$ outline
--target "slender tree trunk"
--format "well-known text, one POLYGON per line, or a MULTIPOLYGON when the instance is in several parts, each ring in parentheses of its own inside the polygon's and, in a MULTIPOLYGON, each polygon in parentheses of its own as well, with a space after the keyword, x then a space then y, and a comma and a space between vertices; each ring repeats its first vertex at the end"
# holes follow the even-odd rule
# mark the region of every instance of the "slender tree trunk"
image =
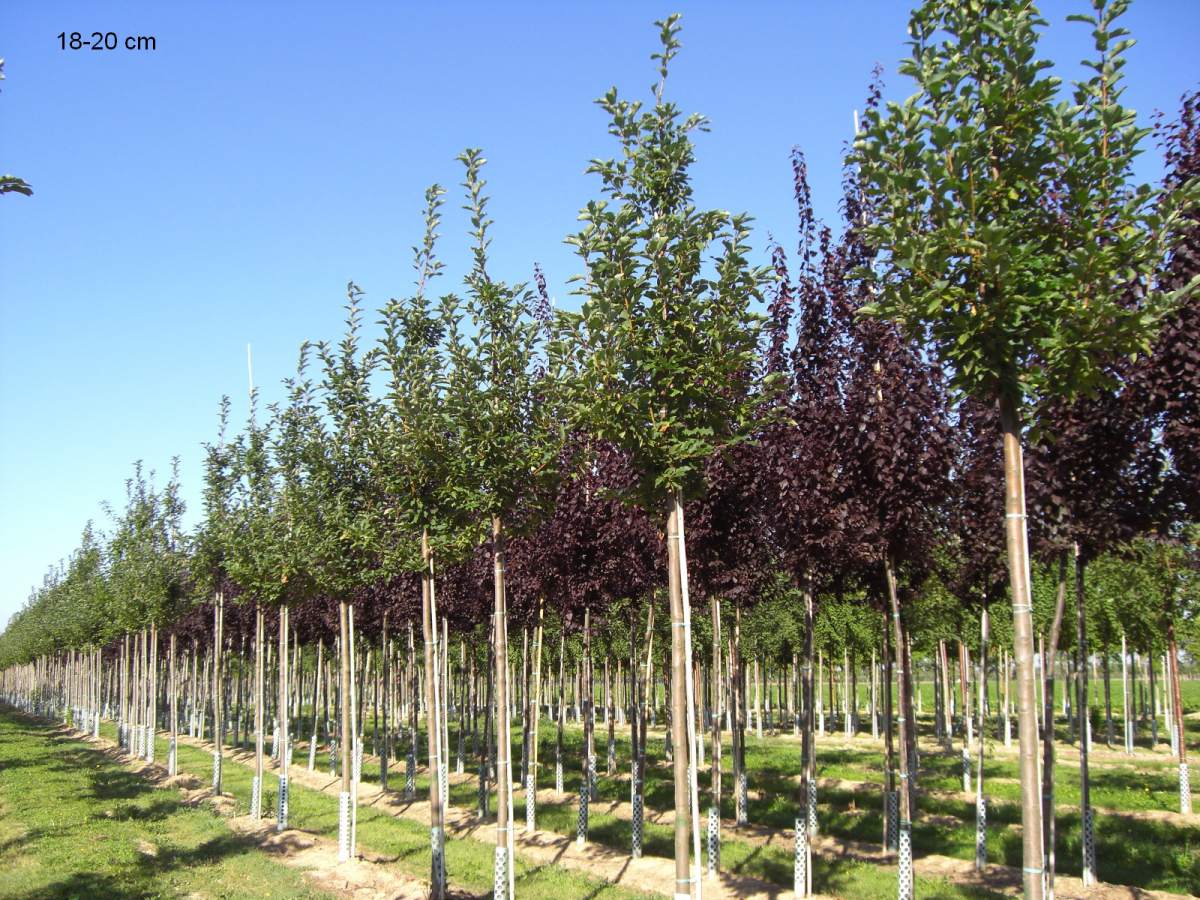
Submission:
POLYGON ((606 644, 604 659, 604 693, 606 734, 606 773, 609 778, 616 774, 615 748, 615 717, 614 713, 615 697, 615 689, 612 679, 611 662, 609 650, 606 644))
POLYGON ((169 679, 170 701, 170 739, 168 763, 168 774, 172 776, 177 775, 178 701, 177 666, 176 667, 177 643, 176 634, 172 632, 169 639, 169 679))
POLYGON ((309 771, 314 771, 316 754, 319 743, 320 710, 322 694, 322 680, 324 663, 323 650, 323 638, 319 638, 314 680, 312 707, 312 718, 311 741, 309 749, 309 762, 308 767, 309 771))
POLYGON ((279 784, 277 796, 277 813, 276 832, 283 832, 288 826, 289 802, 289 772, 290 766, 289 713, 288 624, 289 612, 287 604, 283 604, 279 609, 279 637, 278 666, 279 670, 278 699, 279 741, 278 747, 279 759, 279 784))
POLYGON ((445 896, 445 870, 443 813, 440 778, 441 756, 441 729, 438 721, 440 706, 437 687, 439 666, 437 658, 438 638, 432 607, 432 557, 427 532, 423 532, 421 545, 422 559, 422 628, 424 644, 424 657, 430 797, 431 861, 431 897, 440 900, 445 896))
POLYGON ((193 637, 188 663, 190 686, 188 697, 188 718, 189 736, 194 737, 198 736, 197 722, 199 705, 198 700, 198 686, 197 682, 199 665, 198 646, 197 638, 193 637))
POLYGON ((565 720, 565 626, 560 622, 560 645, 557 688, 556 733, 555 756, 555 790, 561 793, 563 789, 563 736, 565 720))
MULTIPOLYGON (((586 788, 590 800, 595 800, 595 739, 593 666, 591 646, 590 608, 584 608, 583 656, 580 677, 582 688, 582 710, 584 730, 584 749, 582 763, 582 783, 586 788)), ((586 823, 586 811, 584 817, 586 823)))
POLYGON ((589 822, 589 801, 594 798, 594 724, 592 704, 591 675, 590 608, 584 607, 583 641, 580 680, 586 689, 582 693, 583 718, 584 720, 583 751, 581 755, 581 775, 577 830, 577 841, 581 847, 585 843, 589 822))
MULTIPOLYGON (((801 777, 800 812, 795 821, 796 862, 801 871, 794 874, 794 890, 799 897, 812 894, 812 862, 811 839, 817 833, 815 765, 815 735, 814 682, 819 686, 819 676, 814 676, 813 665, 815 605, 811 582, 806 572, 801 583, 805 621, 801 686, 804 706, 801 745, 801 777)), ((739 790, 739 798, 744 810, 745 802, 744 791, 739 790)), ((740 615, 735 621, 735 630, 739 630, 740 615)), ((744 736, 740 748, 744 753, 744 736)))
POLYGON ((966 645, 960 639, 958 643, 960 695, 962 730, 962 751, 964 783, 963 788, 964 792, 970 792, 970 744, 971 730, 970 723, 972 712, 969 701, 968 680, 968 669, 969 665, 966 645))
POLYGON ((148 662, 149 676, 147 722, 146 737, 146 759, 153 764, 155 757, 155 746, 157 730, 158 694, 158 635, 157 624, 152 622, 149 629, 149 647, 148 662))
POLYGON ((479 816, 487 817, 490 801, 489 786, 494 774, 494 733, 493 729, 495 673, 496 620, 494 614, 488 616, 491 624, 487 646, 487 656, 485 669, 486 691, 481 749, 479 763, 479 787, 478 802, 479 816))
POLYGON ((495 663, 497 723, 497 780, 496 895, 512 897, 515 862, 512 855, 513 839, 511 826, 512 810, 511 732, 509 722, 507 619, 505 588, 505 551, 501 519, 495 515, 492 520, 494 564, 495 640, 495 663), (502 886, 499 882, 502 877, 508 882, 502 886))
POLYGON ((653 692, 652 665, 654 604, 652 599, 647 605, 647 621, 644 640, 645 648, 645 663, 638 665, 636 656, 630 665, 637 665, 636 697, 639 741, 633 752, 634 760, 633 808, 634 816, 632 835, 632 856, 638 859, 642 854, 642 818, 644 810, 644 789, 645 783, 648 716, 646 694, 648 690, 653 692))
POLYGON ((380 782, 381 790, 386 791, 388 787, 389 739, 389 716, 390 682, 391 675, 390 666, 390 649, 388 633, 388 614, 385 610, 382 617, 381 650, 381 662, 380 666, 382 687, 383 743, 378 749, 380 764, 380 782))
POLYGON ((521 746, 522 750, 520 783, 523 787, 527 782, 529 759, 530 721, 529 709, 530 695, 530 674, 529 670, 530 650, 530 638, 528 626, 522 626, 521 696, 520 701, 521 746))
POLYGON ((899 819, 898 844, 900 857, 898 894, 901 900, 911 900, 913 895, 911 853, 912 796, 908 786, 910 776, 909 753, 909 732, 913 724, 908 719, 909 704, 905 701, 907 692, 905 640, 901 619, 896 580, 890 556, 885 556, 884 562, 885 576, 892 620, 893 642, 895 647, 900 713, 898 718, 899 730, 899 764, 901 783, 899 790, 899 819))
POLYGON ((692 897, 698 885, 693 878, 690 862, 691 842, 691 812, 689 774, 689 764, 693 751, 688 738, 688 689, 687 656, 691 649, 687 646, 681 578, 679 501, 675 499, 667 518, 668 572, 668 595, 671 617, 671 732, 673 749, 674 787, 675 879, 674 898, 692 897))
POLYGON ((357 856, 356 838, 357 834, 357 806, 358 790, 361 777, 362 745, 361 692, 358 686, 366 681, 360 680, 357 675, 361 670, 358 660, 358 645, 356 637, 354 604, 347 603, 348 625, 348 667, 349 675, 347 704, 351 740, 349 749, 342 752, 349 755, 348 763, 351 771, 350 797, 349 852, 351 857, 357 856))
POLYGON ((1182 705, 1180 677, 1178 662, 1178 651, 1174 621, 1169 619, 1167 626, 1168 650, 1168 662, 1170 671, 1173 712, 1177 734, 1179 769, 1180 813, 1190 815, 1192 811, 1192 805, 1190 787, 1190 776, 1188 770, 1185 724, 1182 705))
POLYGON ((1033 654, 1033 634, 1021 427, 1018 408, 1013 397, 1003 392, 999 399, 1002 432, 1005 476, 1005 524, 1014 624, 1014 655, 1016 660, 1018 684, 1019 765, 1022 799, 1023 881, 1026 900, 1039 900, 1043 897, 1044 863, 1042 840, 1041 811, 1038 794, 1036 749, 1038 737, 1034 716, 1035 696, 1033 654))
POLYGON ((1105 702, 1106 724, 1106 746, 1111 747, 1115 739, 1115 731, 1112 710, 1110 654, 1108 647, 1104 647, 1102 654, 1102 672, 1105 702))
POLYGON ((240 750, 242 746, 244 737, 243 730, 243 675, 245 655, 244 635, 239 637, 239 647, 237 655, 238 665, 238 670, 235 680, 235 700, 236 706, 234 722, 234 739, 233 744, 236 749, 240 750))
POLYGON ((1046 892, 1048 900, 1053 900, 1054 895, 1056 824, 1054 793, 1055 750, 1054 743, 1054 667, 1065 610, 1067 557, 1067 552, 1062 550, 1059 557, 1058 581, 1055 610, 1049 640, 1044 646, 1042 663, 1044 688, 1042 697, 1043 705, 1042 825, 1044 830, 1043 843, 1045 850, 1046 892))
POLYGON ((214 608, 214 630, 212 676, 213 754, 213 770, 212 789, 214 794, 221 795, 223 786, 223 763, 222 754, 223 732, 223 712, 221 706, 223 619, 224 597, 222 591, 218 591, 214 608))
POLYGON ((538 780, 538 744, 542 681, 542 651, 544 635, 544 597, 539 596, 537 625, 534 634, 534 650, 532 698, 531 706, 530 739, 526 793, 527 815, 527 830, 531 832, 536 829, 536 796, 538 780))
MULTIPOLYGON (((136 757, 140 757, 142 740, 141 721, 142 712, 141 691, 141 655, 142 633, 139 631, 133 635, 131 640, 132 664, 130 691, 131 695, 130 702, 131 727, 129 745, 130 753, 136 757)), ((48 660, 44 663, 43 676, 44 680, 48 681, 50 676, 49 669, 52 663, 48 660)), ((49 692, 49 683, 45 687, 49 692)))
POLYGON ((443 830, 444 827, 445 810, 450 808, 451 804, 448 780, 449 746, 449 650, 448 623, 438 614, 436 583, 432 578, 431 570, 430 592, 432 610, 441 649, 438 659, 439 666, 438 671, 440 680, 438 697, 441 707, 438 721, 441 728, 441 766, 437 775, 441 780, 441 793, 443 805, 443 830))
POLYGON ((914 668, 912 654, 910 632, 905 622, 901 619, 901 627, 904 638, 903 652, 904 656, 904 667, 901 673, 904 681, 904 692, 902 697, 905 719, 909 723, 908 734, 908 769, 909 775, 907 786, 911 799, 909 807, 915 811, 916 801, 917 777, 919 766, 919 756, 917 742, 917 722, 915 716, 914 691, 914 668))
POLYGON ((1154 665, 1154 655, 1152 650, 1148 654, 1147 661, 1149 700, 1149 711, 1151 719, 1151 750, 1157 749, 1158 741, 1158 698, 1156 690, 1156 683, 1154 665))
POLYGON ((698 773, 703 758, 702 733, 699 726, 700 698, 698 673, 694 673, 691 622, 691 610, 686 545, 685 514, 681 492, 677 491, 675 497, 675 512, 678 530, 678 559, 683 617, 683 624, 685 676, 685 701, 687 713, 686 731, 689 757, 689 791, 692 844, 694 859, 693 884, 695 897, 699 900, 702 895, 698 773))
POLYGON ((986 840, 986 798, 984 792, 985 747, 986 741, 987 651, 989 636, 989 618, 986 595, 981 615, 981 640, 978 661, 978 683, 980 687, 978 701, 978 770, 976 788, 976 868, 981 871, 987 863, 986 840))
POLYGON ((121 713, 119 742, 127 751, 130 746, 128 742, 128 733, 130 733, 130 708, 126 699, 128 695, 128 680, 130 680, 130 636, 127 631, 121 638, 121 659, 119 664, 121 675, 121 699, 120 703, 121 713))
POLYGON ((255 664, 254 698, 255 718, 255 774, 252 780, 251 813, 253 818, 260 819, 262 814, 262 805, 264 769, 264 733, 266 713, 265 704, 265 626, 261 604, 255 603, 255 638, 254 642, 255 664))
POLYGON ((893 738, 893 704, 892 685, 894 674, 891 631, 888 626, 888 616, 885 612, 883 632, 883 707, 885 750, 885 789, 883 817, 884 821, 884 847, 889 850, 896 849, 898 841, 898 814, 894 822, 891 811, 892 797, 897 795, 897 769, 895 745, 893 738))
POLYGON ((1080 801, 1083 832, 1082 851, 1082 877, 1085 888, 1096 882, 1096 867, 1092 813, 1090 805, 1090 784, 1088 760, 1090 728, 1090 719, 1088 701, 1088 653, 1085 611, 1085 564, 1077 543, 1074 548, 1076 601, 1078 695, 1077 699, 1081 725, 1079 745, 1080 763, 1080 801))
POLYGON ((712 641, 712 652, 710 673, 711 715, 711 756, 710 787, 712 807, 718 811, 717 823, 719 828, 722 788, 721 772, 722 760, 721 715, 722 698, 721 631, 720 599, 715 595, 710 598, 712 641))
POLYGON ((467 661, 465 639, 460 639, 460 677, 461 688, 460 692, 459 727, 456 743, 457 748, 456 757, 456 772, 461 775, 465 770, 464 758, 468 708, 472 700, 474 661, 472 654, 469 672, 467 661))
POLYGON ((1121 677, 1122 699, 1122 735, 1127 753, 1129 748, 1130 714, 1130 698, 1128 668, 1128 656, 1126 638, 1123 628, 1121 634, 1121 677))
MULTIPOLYGON (((741 651, 741 598, 735 600, 734 631, 730 649, 731 657, 731 699, 732 715, 731 746, 735 817, 735 824, 744 826, 747 822, 746 782, 747 776, 745 765, 745 735, 747 723, 745 671, 741 651)), ((811 678, 811 658, 806 658, 810 682, 811 678)), ((810 700, 806 698, 806 707, 810 700)))
POLYGON ((349 602, 342 598, 339 602, 339 633, 340 665, 339 688, 340 738, 340 761, 341 771, 339 801, 339 860, 344 861, 352 856, 351 816, 353 764, 352 755, 354 736, 352 719, 354 702, 352 684, 351 634, 349 619, 349 602))

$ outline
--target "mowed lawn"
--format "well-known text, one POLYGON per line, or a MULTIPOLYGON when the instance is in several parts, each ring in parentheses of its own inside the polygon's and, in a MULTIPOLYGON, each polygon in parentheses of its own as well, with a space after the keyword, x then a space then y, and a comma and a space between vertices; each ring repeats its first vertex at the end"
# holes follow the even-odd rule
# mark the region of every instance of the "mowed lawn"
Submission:
POLYGON ((307 887, 300 872, 274 861, 246 839, 232 833, 218 815, 206 808, 186 806, 176 789, 156 788, 87 744, 62 734, 52 726, 0 707, 0 898, 35 900, 57 898, 193 897, 198 898, 314 898, 330 896, 307 887))

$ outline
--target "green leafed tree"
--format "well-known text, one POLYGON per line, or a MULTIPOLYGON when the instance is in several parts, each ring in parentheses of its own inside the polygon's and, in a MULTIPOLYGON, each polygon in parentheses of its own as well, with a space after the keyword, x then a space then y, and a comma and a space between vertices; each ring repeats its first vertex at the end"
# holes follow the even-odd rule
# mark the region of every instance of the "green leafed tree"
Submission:
POLYGON ((703 490, 703 464, 715 453, 745 437, 757 403, 751 390, 760 322, 752 310, 766 278, 765 270, 748 263, 750 217, 695 207, 691 178, 695 154, 693 135, 708 126, 703 115, 686 115, 665 95, 669 67, 680 48, 678 15, 659 21, 661 50, 653 55, 659 66, 651 104, 621 98, 614 87, 597 101, 610 119, 609 132, 619 143, 616 157, 593 160, 588 171, 599 178, 601 194, 581 211, 582 230, 568 238, 585 265, 578 292, 584 299, 581 312, 564 316, 564 334, 556 349, 569 358, 576 418, 583 428, 629 453, 639 480, 632 500, 649 513, 664 516, 668 543, 672 649, 672 720, 675 755, 675 841, 677 894, 692 877, 689 865, 689 842, 699 859, 696 788, 688 779, 689 753, 680 749, 694 745, 694 713, 688 714, 691 652, 684 595, 687 583, 682 516, 682 500, 703 490))
MULTIPOLYGON (((455 446, 461 449, 450 475, 458 493, 455 503, 477 522, 489 525, 494 568, 494 620, 497 750, 497 895, 513 895, 512 772, 505 579, 505 542, 511 532, 534 521, 539 503, 548 493, 543 485, 554 476, 561 438, 554 387, 542 374, 544 330, 532 315, 533 295, 525 283, 512 284, 494 278, 489 269, 490 220, 482 171, 485 161, 480 150, 468 149, 459 158, 465 169, 466 209, 470 215, 473 265, 466 279, 463 305, 468 333, 449 327, 444 347, 450 364, 445 400, 455 446)), ((448 312, 448 324, 454 326, 456 313, 448 312)))
MULTIPOLYGON (((441 773, 449 751, 443 744, 442 698, 439 634, 433 586, 435 557, 455 559, 479 532, 461 516, 458 502, 463 496, 455 479, 454 461, 461 458, 448 405, 444 403, 447 387, 446 337, 457 332, 456 298, 449 296, 436 306, 427 293, 444 266, 435 255, 444 189, 436 184, 425 190, 424 239, 414 250, 415 292, 408 298, 391 300, 382 311, 383 335, 378 349, 380 362, 387 375, 387 395, 371 433, 380 489, 384 498, 380 519, 381 551, 387 572, 419 572, 421 577, 421 606, 429 771, 441 773)), ((429 778, 431 843, 431 896, 437 900, 445 894, 445 839, 443 782, 439 776, 429 778)), ((415 745, 417 732, 415 704, 410 708, 410 733, 415 745)), ((412 747, 410 759, 415 767, 416 747, 412 747)))
POLYGON ((864 313, 892 319, 932 346, 962 392, 999 405, 1003 441, 1006 492, 1005 525, 1012 594, 1020 724, 1024 888, 1027 897, 1042 897, 1044 866, 1037 778, 1032 631, 1022 455, 1023 434, 1041 400, 1086 392, 1103 381, 1105 358, 1147 350, 1157 322, 1179 296, 1156 291, 1154 270, 1169 250, 1185 197, 1157 204, 1157 191, 1134 183, 1131 166, 1144 133, 1120 101, 1120 79, 1128 37, 1114 22, 1128 3, 1093 0, 1090 22, 1095 40, 1091 79, 1077 84, 1070 99, 1037 48, 1046 24, 1033 4, 990 0, 927 0, 912 13, 909 26, 911 53, 899 70, 917 86, 910 98, 870 113, 854 147, 866 198, 876 214, 866 233, 878 256, 868 274, 880 293, 864 313))

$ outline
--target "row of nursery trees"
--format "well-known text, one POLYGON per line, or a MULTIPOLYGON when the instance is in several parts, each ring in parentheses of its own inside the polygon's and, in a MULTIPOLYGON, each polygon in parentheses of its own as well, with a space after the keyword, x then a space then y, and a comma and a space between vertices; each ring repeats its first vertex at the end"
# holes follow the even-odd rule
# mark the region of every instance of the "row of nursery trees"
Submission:
MULTIPOLYGON (((107 534, 88 527, 70 560, 54 569, 0 638, 4 697, 99 733, 101 717, 116 717, 124 746, 152 759, 154 733, 168 731, 172 773, 179 731, 213 740, 213 789, 221 790, 223 749, 254 734, 253 815, 261 816, 266 739, 279 767, 278 828, 287 827, 287 781, 293 741, 307 740, 309 769, 322 746, 340 777, 339 838, 342 857, 353 855, 357 784, 368 733, 385 788, 391 758, 405 754, 405 792, 413 794, 418 759, 428 764, 433 896, 444 896, 449 757, 478 759, 480 813, 495 795, 497 897, 512 896, 513 790, 525 790, 527 827, 534 827, 540 710, 553 716, 559 790, 567 709, 584 725, 579 840, 596 780, 596 705, 607 725, 610 773, 617 724, 632 736, 632 854, 640 855, 647 733, 664 714, 674 779, 676 897, 701 893, 700 767, 709 765, 708 867, 718 868, 721 796, 731 793, 738 821, 746 820, 746 727, 791 728, 802 738, 796 891, 809 893, 817 797, 815 739, 830 712, 848 734, 860 728, 859 677, 869 684, 868 727, 885 740, 885 843, 899 854, 899 896, 912 896, 911 837, 918 769, 913 666, 932 666, 937 736, 962 735, 966 788, 975 744, 979 865, 984 864, 983 735, 1019 735, 1025 896, 1040 898, 1053 882, 1055 676, 1071 678, 1067 714, 1078 739, 1085 830, 1092 826, 1088 795, 1089 667, 1104 665, 1107 741, 1115 740, 1108 686, 1112 653, 1146 689, 1155 743, 1161 706, 1180 772, 1181 807, 1191 808, 1177 661, 1191 637, 1200 513, 1200 234, 1195 176, 1200 172, 1200 95, 1185 97, 1179 122, 1158 127, 1169 173, 1160 189, 1135 182, 1132 163, 1148 133, 1121 102, 1126 35, 1121 0, 1095 0, 1085 20, 1095 41, 1087 78, 1066 87, 1037 53, 1044 22, 1027 2, 929 0, 911 15, 911 55, 899 69, 917 88, 905 102, 883 104, 877 76, 843 171, 842 222, 836 232, 814 218, 803 155, 791 157, 800 232, 795 250, 770 241, 768 266, 753 263, 750 217, 694 206, 692 136, 708 124, 667 99, 667 72, 679 48, 677 15, 662 21, 650 102, 626 100, 613 88, 599 100, 618 147, 588 167, 601 186, 568 239, 580 256, 579 312, 553 308, 540 268, 528 282, 503 280, 493 266, 483 153, 460 155, 472 264, 457 291, 439 292, 443 187, 425 191, 423 236, 414 250, 415 289, 368 315, 360 288, 349 284, 344 336, 304 346, 281 403, 262 408, 252 388, 247 423, 234 435, 223 400, 218 438, 208 446, 202 524, 185 533, 176 475, 162 488, 138 467, 107 534), (729 734, 733 788, 721 781, 724 735, 729 734)), ((1084 879, 1094 879, 1093 841, 1084 839, 1084 879)), ((1123 733, 1130 749, 1136 709, 1125 703, 1123 733)))

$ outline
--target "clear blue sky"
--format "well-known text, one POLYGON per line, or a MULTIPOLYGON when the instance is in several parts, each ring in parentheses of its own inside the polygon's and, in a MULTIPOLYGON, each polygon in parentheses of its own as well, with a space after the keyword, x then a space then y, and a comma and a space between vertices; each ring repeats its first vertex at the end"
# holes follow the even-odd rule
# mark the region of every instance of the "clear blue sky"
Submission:
MULTIPOLYGON (((713 132, 700 138, 696 173, 699 202, 754 214, 761 248, 769 231, 790 247, 795 239, 788 152, 796 144, 808 153, 819 214, 835 218, 842 149, 874 63, 883 63, 889 97, 907 93, 894 70, 904 51, 907 2, 650 3, 55 3, 9 0, 0 12, 0 55, 8 60, 0 100, 0 170, 26 178, 36 194, 0 200, 0 628, 50 564, 72 551, 87 519, 106 521, 99 502, 119 504, 135 459, 163 472, 180 455, 190 524, 197 520, 203 442, 213 438, 220 395, 233 394, 235 421, 245 415, 245 344, 253 343, 256 379, 270 401, 303 340, 338 336, 346 281, 356 280, 374 307, 410 289, 410 247, 420 236, 421 191, 434 180, 455 188, 461 176, 453 157, 467 145, 486 149, 494 220, 494 271, 510 281, 528 278, 534 261, 542 262, 559 302, 569 302, 565 282, 579 267, 563 240, 595 186, 581 174, 589 158, 613 153, 603 114, 590 102, 612 84, 643 98, 654 76, 648 56, 657 46, 652 20, 677 9, 684 13, 683 52, 674 69, 672 93, 684 108, 710 116, 713 132), (59 31, 155 36, 154 52, 59 50, 59 31)), ((1196 86, 1200 4, 1191 0, 1140 0, 1127 20, 1140 44, 1130 53, 1128 102, 1147 118, 1155 108, 1174 113, 1181 93, 1196 86)), ((1087 49, 1087 31, 1062 19, 1088 4, 1053 1, 1042 6, 1053 26, 1043 45, 1069 76, 1087 49)), ((443 232, 449 286, 463 270, 466 222, 453 191, 443 232)), ((1143 177, 1159 177, 1158 154, 1149 146, 1143 177)))

